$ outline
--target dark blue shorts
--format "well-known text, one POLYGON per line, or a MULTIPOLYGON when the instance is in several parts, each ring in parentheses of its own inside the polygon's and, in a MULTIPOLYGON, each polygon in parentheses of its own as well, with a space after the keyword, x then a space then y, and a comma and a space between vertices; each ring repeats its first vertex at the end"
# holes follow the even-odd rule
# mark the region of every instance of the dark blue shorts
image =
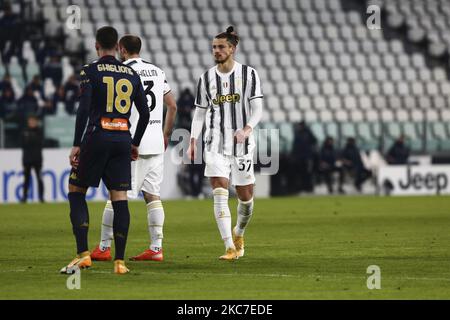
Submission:
POLYGON ((80 155, 78 169, 72 169, 69 180, 70 184, 83 188, 92 187, 98 187, 101 179, 103 181, 108 190, 114 190, 123 191, 131 189, 131 138, 127 137, 116 141, 106 138, 99 132, 85 137, 80 147, 80 155))

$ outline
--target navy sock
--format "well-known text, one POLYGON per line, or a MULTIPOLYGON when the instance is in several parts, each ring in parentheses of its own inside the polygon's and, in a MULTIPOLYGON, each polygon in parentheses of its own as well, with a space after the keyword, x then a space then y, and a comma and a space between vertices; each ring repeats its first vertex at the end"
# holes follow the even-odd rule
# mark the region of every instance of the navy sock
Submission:
POLYGON ((125 250, 128 232, 130 221, 130 215, 128 207, 128 200, 123 200, 121 201, 112 201, 112 204, 114 211, 113 229, 115 246, 115 260, 124 260, 125 250))
POLYGON ((70 192, 68 195, 70 206, 70 217, 72 225, 73 233, 75 236, 77 247, 77 253, 79 254, 83 252, 88 251, 88 239, 89 217, 87 204, 85 198, 85 194, 77 192, 70 192))

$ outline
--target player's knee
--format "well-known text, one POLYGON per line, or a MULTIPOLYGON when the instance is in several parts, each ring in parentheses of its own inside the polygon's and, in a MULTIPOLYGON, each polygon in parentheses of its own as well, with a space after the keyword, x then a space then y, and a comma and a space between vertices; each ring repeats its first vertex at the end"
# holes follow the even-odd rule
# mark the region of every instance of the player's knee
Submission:
POLYGON ((237 186, 236 189, 239 200, 246 202, 252 200, 253 196, 253 185, 249 185, 251 186, 237 186))
POLYGON ((221 188, 229 190, 228 189, 228 179, 224 178, 216 178, 214 177, 210 179, 210 182, 213 189, 221 188))
POLYGON ((142 191, 144 199, 147 204, 151 202, 160 200, 160 196, 155 195, 142 191))
POLYGON ((121 201, 128 200, 126 191, 112 190, 109 191, 110 195, 110 200, 113 202, 117 201, 121 201))
POLYGON ((85 188, 79 187, 69 183, 68 189, 69 193, 73 192, 82 193, 86 194, 87 190, 87 188, 85 188))
POLYGON ((243 202, 247 202, 253 199, 253 197, 252 193, 248 192, 241 195, 238 195, 238 199, 243 202))

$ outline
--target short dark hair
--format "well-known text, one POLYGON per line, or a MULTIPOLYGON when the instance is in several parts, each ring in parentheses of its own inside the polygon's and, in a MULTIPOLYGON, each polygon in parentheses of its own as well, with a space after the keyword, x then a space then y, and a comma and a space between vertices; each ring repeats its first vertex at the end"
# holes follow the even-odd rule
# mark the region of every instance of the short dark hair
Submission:
POLYGON ((118 34, 115 28, 114 28, 110 26, 105 26, 97 30, 96 35, 96 40, 102 49, 106 49, 107 50, 112 49, 116 46, 118 39, 118 34))
POLYGON ((236 47, 237 47, 238 44, 240 39, 235 30, 233 26, 229 26, 226 30, 226 31, 221 33, 217 35, 216 36, 215 38, 219 39, 224 38, 232 45, 236 47))
POLYGON ((138 36, 130 35, 125 35, 120 39, 119 44, 126 49, 127 52, 131 54, 139 54, 142 44, 141 40, 138 36))

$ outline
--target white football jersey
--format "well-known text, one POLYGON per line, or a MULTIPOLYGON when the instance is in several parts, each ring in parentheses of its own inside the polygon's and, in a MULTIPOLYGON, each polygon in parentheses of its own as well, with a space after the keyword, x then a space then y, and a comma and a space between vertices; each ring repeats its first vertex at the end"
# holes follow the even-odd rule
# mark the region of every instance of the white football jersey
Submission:
MULTIPOLYGON (((125 61, 124 64, 129 66, 136 71, 140 78, 147 98, 150 115, 150 119, 139 147, 139 154, 145 155, 154 154, 159 154, 164 153, 163 122, 163 101, 164 95, 170 92, 170 87, 166 79, 165 74, 160 68, 140 58, 133 58, 125 61)), ((139 115, 135 107, 133 106, 129 120, 131 124, 131 134, 134 135, 139 117, 139 115)))
POLYGON ((253 134, 242 144, 237 144, 234 139, 234 134, 237 129, 243 129, 247 123, 251 115, 251 110, 248 103, 253 99, 263 97, 259 75, 254 68, 239 63, 235 61, 233 68, 229 73, 224 74, 218 71, 216 66, 212 67, 201 76, 198 82, 197 89, 197 94, 195 102, 196 107, 207 109, 205 124, 206 128, 204 138, 206 151, 228 155, 241 156, 247 154, 253 150, 255 143, 253 134))

